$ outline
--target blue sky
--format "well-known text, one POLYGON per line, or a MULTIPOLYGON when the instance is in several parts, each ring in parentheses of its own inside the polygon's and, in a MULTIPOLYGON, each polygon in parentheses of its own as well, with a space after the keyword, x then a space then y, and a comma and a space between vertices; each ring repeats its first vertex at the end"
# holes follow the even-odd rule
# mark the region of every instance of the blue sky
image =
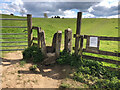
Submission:
MULTIPOLYGON (((74 0, 70 0, 71 1, 69 2, 65 2, 65 0, 60 0, 63 2, 57 2, 57 0, 52 0, 52 2, 50 2, 50 0, 49 1, 48 3, 47 0, 43 3, 38 0, 35 2, 29 2, 29 0, 25 1, 21 0, 1 0, 0 3, 0 15, 1 13, 4 14, 9 14, 13 13, 15 15, 22 16, 20 15, 25 16, 27 14, 31 14, 35 17, 44 17, 44 13, 47 13, 48 17, 53 17, 51 16, 59 15, 60 17, 71 18, 76 18, 77 14, 77 12, 81 11, 82 13, 83 11, 83 16, 81 17, 86 18, 118 18, 118 0, 99 0, 99 2, 88 2, 90 0, 87 0, 87 2, 84 1, 85 2, 74 2, 74 0)), ((68 0, 66 0, 68 1, 70 1, 68 0)))

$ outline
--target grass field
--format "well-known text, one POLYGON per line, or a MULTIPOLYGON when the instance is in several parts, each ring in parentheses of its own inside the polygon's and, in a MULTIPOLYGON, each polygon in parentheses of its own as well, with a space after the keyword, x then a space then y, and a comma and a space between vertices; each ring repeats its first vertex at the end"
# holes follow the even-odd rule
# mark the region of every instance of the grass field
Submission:
MULTIPOLYGON (((92 35, 103 36, 118 37, 118 19, 113 19, 97 18, 84 18, 82 19, 81 34, 84 35, 92 35)), ((68 28, 71 28, 74 35, 76 31, 76 23, 77 19, 73 19, 69 18, 62 19, 48 18, 34 18, 32 19, 33 23, 33 26, 37 26, 43 28, 41 29, 45 31, 45 35, 46 43, 47 45, 51 45, 51 44, 53 37, 54 33, 61 29, 62 32, 62 48, 64 48, 64 30, 68 28)), ((100 41, 100 50, 108 51, 112 51, 113 52, 118 51, 118 42, 116 41, 100 41)), ((2 21, 2 26, 27 26, 27 22, 25 21, 2 21)), ((27 30, 25 29, 19 29, 13 28, 9 29, 7 28, 3 28, 2 31, 2 33, 23 33, 24 30, 27 30)), ((87 53, 85 54, 89 55, 93 55, 99 57, 109 58, 110 59, 119 60, 119 58, 110 56, 99 55, 87 53)), ((24 17, 12 16, 6 15, 2 15, 2 18, 22 18, 24 17)), ((27 39, 14 40, 10 39, 11 40, 0 40, 3 41, 27 41, 27 39)), ((11 35, 11 37, 27 37, 27 35, 15 35, 11 35)), ((10 45, 17 45, 14 44, 8 44, 10 43, 4 44, 5 43, 1 44, 5 46, 10 45)), ((34 36, 37 36, 36 32, 34 30, 34 36)), ((74 37, 73 40, 73 47, 75 43, 74 37)), ((10 37, 7 35, 5 35, 1 37, 10 37)), ((21 44, 22 45, 26 44, 27 46, 27 43, 21 43, 21 44)), ((18 42, 17 44, 18 45, 21 45, 18 42)), ((2 49, 8 49, 6 47, 2 49)), ((84 48, 85 46, 85 41, 84 43, 84 48)), ((103 63, 106 65, 109 65, 105 63, 103 63)), ((112 66, 116 66, 114 65, 112 64, 112 66)), ((26 18, 25 16, 24 18, 26 18)), ((18 48, 20 48, 19 46, 18 48)))

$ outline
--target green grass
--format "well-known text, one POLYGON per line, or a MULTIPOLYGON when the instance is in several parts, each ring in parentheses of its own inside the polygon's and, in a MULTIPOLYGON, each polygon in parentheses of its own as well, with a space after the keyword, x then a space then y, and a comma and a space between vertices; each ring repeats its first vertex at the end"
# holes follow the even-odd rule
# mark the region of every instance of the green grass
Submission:
POLYGON ((26 61, 20 61, 20 63, 19 63, 22 68, 26 63, 26 61))
POLYGON ((70 88, 70 85, 65 83, 62 83, 59 88, 70 88))
POLYGON ((64 51, 60 53, 60 57, 56 60, 58 64, 63 65, 70 65, 72 67, 76 68, 76 70, 70 78, 71 78, 82 83, 84 83, 88 85, 90 89, 91 88, 95 88, 93 89, 101 88, 110 89, 114 88, 116 89, 120 88, 120 71, 116 69, 116 70, 113 71, 112 69, 112 71, 103 66, 103 64, 101 62, 88 59, 82 58, 79 57, 81 56, 76 56, 75 54, 71 54, 67 53, 64 49, 64 51))
MULTIPOLYGON (((77 19, 65 18, 66 19, 49 18, 32 18, 33 26, 37 26, 43 28, 41 29, 45 31, 45 37, 46 43, 47 45, 51 45, 54 33, 55 33, 59 30, 63 31, 62 32, 62 50, 64 47, 64 30, 68 28, 71 28, 74 35, 76 32, 76 23, 77 19)), ((90 35, 103 36, 118 37, 118 29, 115 28, 118 27, 118 19, 113 19, 115 18, 110 19, 100 18, 83 18, 82 21, 81 30, 81 34, 84 35, 90 35)), ((115 52, 113 51, 118 51, 118 42, 116 41, 100 41, 100 50, 110 51, 115 52)), ((27 25, 26 21, 3 21, 2 24, 4 26, 27 26, 27 25)), ((26 29, 19 29, 13 28, 9 29, 7 28, 3 28, 2 31, 2 33, 24 33, 22 32, 26 29)), ((120 60, 116 57, 107 56, 101 55, 96 55, 88 53, 86 54, 88 55, 92 55, 100 57, 109 58, 109 59, 120 60)), ((2 15, 2 18, 25 18, 27 17, 22 17, 6 15, 2 15)), ((4 45, 22 45, 27 45, 27 43, 20 43, 16 44, 1 44, 4 45)), ((27 39, 23 39, 21 40, 1 40, 4 41, 27 41, 27 39)), ((11 34, 11 37, 27 37, 27 35, 18 35, 12 36, 11 34)), ((75 40, 73 37, 73 43, 72 41, 73 47, 75 44, 75 40)), ((33 35, 33 36, 37 36, 35 29, 33 35)), ((4 35, 3 37, 10 37, 5 35, 4 35)), ((85 41, 84 43, 84 48, 85 46, 85 41)), ((2 48, 5 49, 9 49, 7 48, 2 48)), ((19 46, 18 48, 20 48, 19 46)), ((24 46, 23 48, 25 48, 24 46)))

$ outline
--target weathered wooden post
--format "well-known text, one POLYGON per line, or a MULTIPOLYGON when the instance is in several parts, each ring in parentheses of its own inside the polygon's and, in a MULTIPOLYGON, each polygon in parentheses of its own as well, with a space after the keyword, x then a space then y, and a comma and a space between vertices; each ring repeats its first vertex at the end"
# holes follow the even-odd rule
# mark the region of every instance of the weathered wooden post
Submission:
POLYGON ((56 41, 57 33, 55 33, 53 37, 52 46, 52 52, 55 52, 56 46, 56 41))
POLYGON ((37 37, 38 41, 38 47, 40 47, 41 38, 40 40, 41 37, 40 36, 41 27, 38 27, 37 30, 38 39, 37 37))
POLYGON ((28 46, 29 48, 32 44, 33 35, 32 34, 32 15, 31 14, 27 14, 27 23, 28 35, 28 46))
POLYGON ((78 12, 77 17, 77 25, 76 34, 75 47, 75 54, 78 54, 79 50, 79 40, 81 39, 79 39, 81 28, 81 24, 82 16, 82 12, 78 12))
POLYGON ((40 37, 41 45, 41 49, 42 53, 46 56, 46 48, 45 39, 45 35, 44 31, 40 31, 40 37))
POLYGON ((57 33, 56 40, 56 45, 55 52, 56 58, 59 57, 60 53, 61 42, 62 36, 62 31, 58 31, 57 33))
POLYGON ((64 39, 65 43, 64 41, 65 45, 64 43, 64 48, 67 52, 71 53, 72 49, 72 30, 69 28, 65 30, 65 41, 64 39))
POLYGON ((80 36, 80 55, 82 58, 82 54, 83 46, 84 36, 80 36))

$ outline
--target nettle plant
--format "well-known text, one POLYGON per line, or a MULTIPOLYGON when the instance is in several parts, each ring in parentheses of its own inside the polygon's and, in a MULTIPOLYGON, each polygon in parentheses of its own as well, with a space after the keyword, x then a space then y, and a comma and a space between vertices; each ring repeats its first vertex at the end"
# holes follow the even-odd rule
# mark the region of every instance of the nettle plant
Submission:
POLYGON ((71 54, 67 53, 65 50, 64 51, 60 53, 60 57, 57 59, 57 63, 62 65, 62 64, 66 65, 65 64, 76 67, 77 69, 77 70, 73 77, 76 80, 82 82, 86 82, 86 80, 89 81, 89 79, 93 82, 92 86, 90 85, 91 88, 116 88, 116 89, 120 88, 120 71, 112 71, 112 73, 109 69, 105 68, 101 62, 88 59, 83 58, 83 60, 79 55, 71 54), (106 82, 108 83, 105 83, 106 82))
POLYGON ((42 62, 44 58, 43 52, 42 54, 41 49, 36 46, 32 46, 27 48, 23 51, 22 55, 23 53, 23 59, 29 61, 27 60, 33 59, 31 60, 35 63, 40 62, 42 62))

